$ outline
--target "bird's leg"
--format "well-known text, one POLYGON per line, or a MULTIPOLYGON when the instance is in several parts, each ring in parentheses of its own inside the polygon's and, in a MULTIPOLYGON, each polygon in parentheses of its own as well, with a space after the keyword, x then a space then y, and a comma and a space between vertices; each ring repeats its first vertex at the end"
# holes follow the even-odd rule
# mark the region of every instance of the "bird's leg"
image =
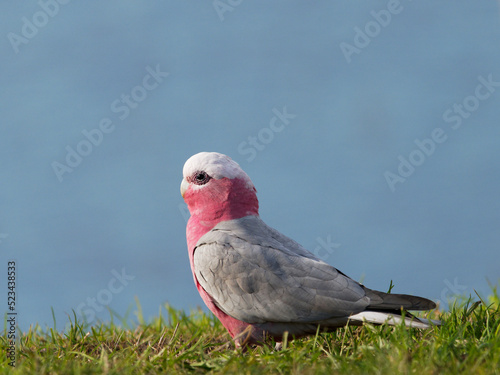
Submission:
POLYGON ((240 348, 245 352, 248 346, 251 341, 253 332, 253 327, 249 324, 245 329, 234 337, 236 348, 240 348))

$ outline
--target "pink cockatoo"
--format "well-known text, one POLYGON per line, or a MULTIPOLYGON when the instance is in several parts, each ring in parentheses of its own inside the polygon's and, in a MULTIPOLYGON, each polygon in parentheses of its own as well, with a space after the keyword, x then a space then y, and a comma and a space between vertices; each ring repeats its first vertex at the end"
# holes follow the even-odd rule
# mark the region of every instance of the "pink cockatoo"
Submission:
POLYGON ((367 288, 320 259, 296 242, 265 224, 259 216, 259 205, 254 185, 246 173, 229 156, 212 152, 201 152, 188 159, 184 165, 181 192, 191 214, 186 230, 190 264, 197 289, 207 306, 221 322, 235 341, 236 347, 262 343, 269 337, 280 343, 285 332, 295 338, 316 333, 319 325, 321 330, 330 331, 347 324, 360 325, 364 322, 397 324, 404 320, 406 325, 421 328, 428 328, 431 323, 424 319, 418 319, 407 313, 402 317, 402 310, 430 310, 436 307, 435 303, 427 299, 411 295, 389 294, 367 288))

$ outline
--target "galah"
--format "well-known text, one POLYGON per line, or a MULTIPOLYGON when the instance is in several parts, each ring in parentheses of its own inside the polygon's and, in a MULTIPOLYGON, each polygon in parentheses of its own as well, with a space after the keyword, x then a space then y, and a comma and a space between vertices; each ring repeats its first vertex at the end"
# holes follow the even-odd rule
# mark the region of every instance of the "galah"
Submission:
POLYGON ((285 332, 296 338, 322 331, 332 331, 347 324, 360 325, 364 322, 398 324, 403 321, 406 325, 419 328, 427 328, 433 324, 424 319, 414 317, 405 310, 430 310, 436 307, 435 303, 425 298, 409 295, 385 293, 367 288, 319 258, 291 239, 265 224, 259 215, 259 205, 254 185, 247 174, 228 156, 213 152, 201 152, 189 158, 184 165, 181 192, 190 212, 186 233, 190 264, 195 284, 205 304, 221 322, 234 340, 237 347, 263 343, 269 337, 280 343, 285 332))

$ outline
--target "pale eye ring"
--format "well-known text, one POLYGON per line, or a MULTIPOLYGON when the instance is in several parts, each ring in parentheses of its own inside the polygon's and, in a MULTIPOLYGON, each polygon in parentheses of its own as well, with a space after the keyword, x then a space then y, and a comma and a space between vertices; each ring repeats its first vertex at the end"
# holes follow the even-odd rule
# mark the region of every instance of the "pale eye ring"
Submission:
POLYGON ((207 183, 211 178, 205 171, 198 171, 194 173, 191 178, 192 182, 197 185, 203 185, 207 183))

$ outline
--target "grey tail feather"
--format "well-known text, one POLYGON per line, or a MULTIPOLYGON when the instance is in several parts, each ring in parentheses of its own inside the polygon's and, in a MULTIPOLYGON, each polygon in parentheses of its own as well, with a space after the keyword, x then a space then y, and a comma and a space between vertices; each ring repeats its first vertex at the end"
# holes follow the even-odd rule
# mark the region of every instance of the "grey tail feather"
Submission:
POLYGON ((431 310, 437 307, 433 301, 422 297, 402 294, 390 294, 370 289, 363 286, 367 297, 370 298, 370 304, 366 310, 378 311, 395 310, 431 310))
POLYGON ((409 327, 420 328, 428 328, 441 325, 440 320, 432 320, 416 317, 405 310, 431 310, 437 307, 433 301, 421 297, 402 294, 391 294, 369 289, 363 286, 367 297, 370 298, 370 303, 365 310, 350 317, 351 321, 359 322, 364 321, 379 324, 387 323, 392 325, 396 325, 403 322, 409 327), (402 315, 404 309, 404 318, 402 315))

